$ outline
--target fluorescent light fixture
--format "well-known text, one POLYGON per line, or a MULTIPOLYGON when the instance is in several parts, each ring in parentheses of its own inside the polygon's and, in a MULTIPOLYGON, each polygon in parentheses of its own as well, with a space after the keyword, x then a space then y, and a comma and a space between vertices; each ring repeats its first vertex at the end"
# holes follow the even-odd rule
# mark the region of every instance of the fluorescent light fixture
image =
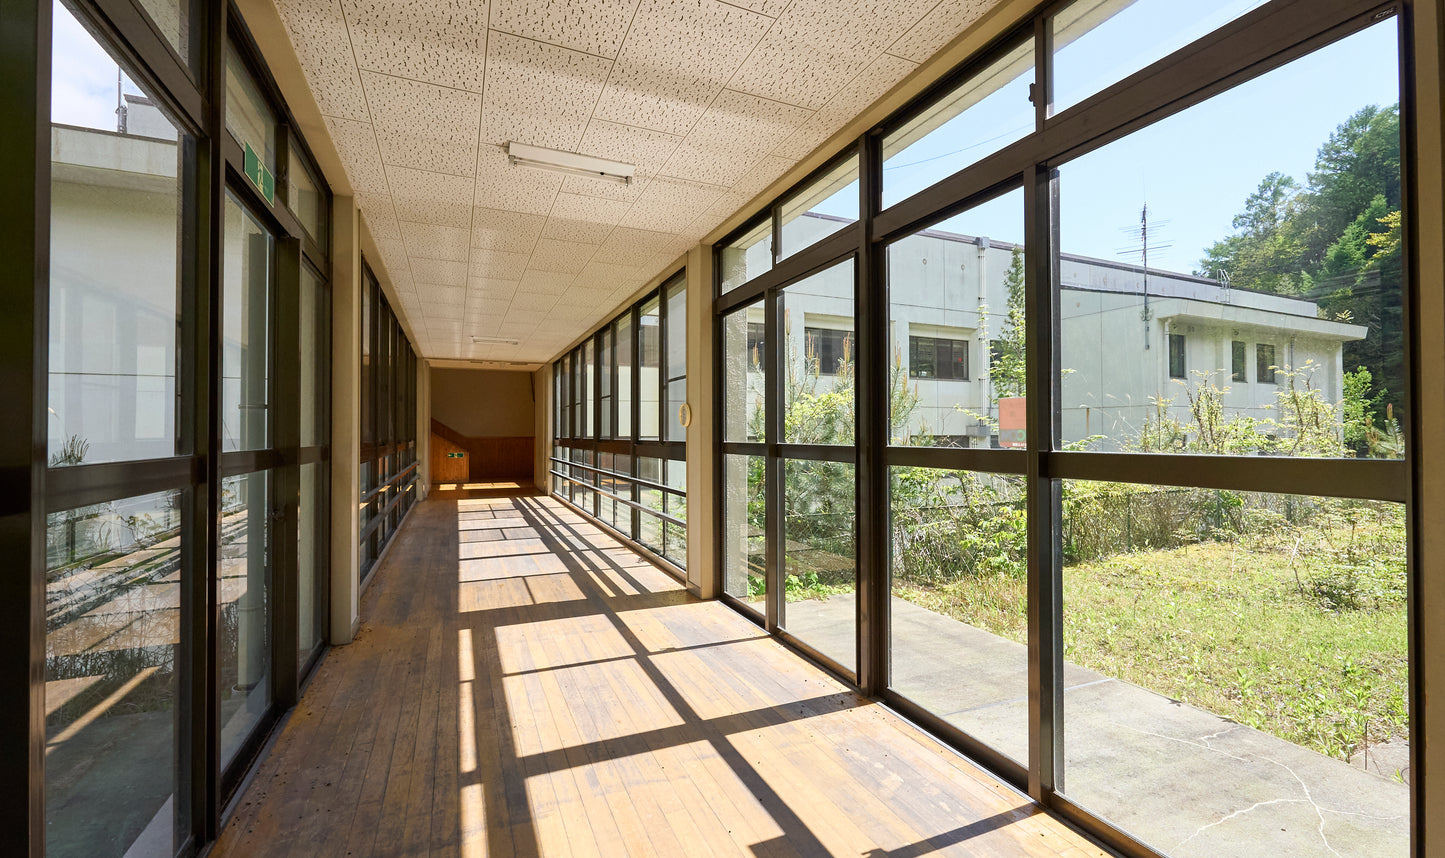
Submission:
POLYGON ((514 346, 519 345, 519 340, 499 337, 485 336, 472 336, 471 340, 473 344, 493 344, 510 345, 514 346))
POLYGON ((534 146, 513 141, 505 144, 504 149, 511 165, 529 167, 611 181, 623 184, 631 184, 636 169, 634 165, 583 155, 577 153, 534 146))

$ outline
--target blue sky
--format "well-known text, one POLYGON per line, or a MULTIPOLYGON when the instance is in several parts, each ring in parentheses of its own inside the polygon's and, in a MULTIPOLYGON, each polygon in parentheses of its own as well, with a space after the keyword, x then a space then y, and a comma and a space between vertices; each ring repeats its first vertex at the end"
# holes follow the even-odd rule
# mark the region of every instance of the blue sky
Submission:
MULTIPOLYGON (((52 122, 112 131, 116 130, 117 84, 118 65, 95 41, 62 4, 55 1, 53 31, 52 122)), ((126 77, 124 83, 124 92, 140 95, 140 89, 126 77)))

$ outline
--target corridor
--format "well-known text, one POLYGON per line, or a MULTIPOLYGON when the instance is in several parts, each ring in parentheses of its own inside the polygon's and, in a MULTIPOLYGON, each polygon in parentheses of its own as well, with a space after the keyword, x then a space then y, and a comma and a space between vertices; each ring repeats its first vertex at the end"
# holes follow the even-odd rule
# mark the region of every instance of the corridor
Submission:
POLYGON ((554 500, 530 495, 479 497, 440 491, 413 511, 363 597, 360 633, 353 644, 330 651, 238 805, 213 856, 518 855, 978 855, 1077 856, 1105 854, 951 751, 800 659, 722 604, 696 600, 666 574, 554 500))

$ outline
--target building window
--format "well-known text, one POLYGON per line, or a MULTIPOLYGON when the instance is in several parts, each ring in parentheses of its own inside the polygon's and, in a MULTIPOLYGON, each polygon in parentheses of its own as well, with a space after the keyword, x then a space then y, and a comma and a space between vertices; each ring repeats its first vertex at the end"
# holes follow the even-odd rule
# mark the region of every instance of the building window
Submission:
POLYGON ((1275 346, 1271 344, 1256 344, 1256 381, 1262 383, 1276 383, 1276 353, 1275 346))
POLYGON ((924 336, 909 336, 909 376, 916 378, 930 378, 950 380, 969 380, 968 341, 924 336))
POLYGON ((1185 356, 1185 336, 1181 334, 1168 334, 1169 374, 1171 378, 1182 379, 1186 377, 1185 356))
POLYGON ((852 331, 807 327, 805 331, 806 353, 808 359, 817 361, 819 375, 837 375, 841 363, 851 364, 853 360, 852 331))
POLYGON ((1232 341, 1231 352, 1232 380, 1238 382, 1247 382, 1246 359, 1246 344, 1242 341, 1232 341))

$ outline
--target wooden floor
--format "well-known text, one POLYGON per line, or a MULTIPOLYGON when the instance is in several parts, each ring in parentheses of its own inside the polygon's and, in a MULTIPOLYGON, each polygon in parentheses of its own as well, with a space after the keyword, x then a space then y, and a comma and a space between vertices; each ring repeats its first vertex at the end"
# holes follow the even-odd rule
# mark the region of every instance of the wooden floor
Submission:
POLYGON ((554 501, 537 497, 430 499, 414 510, 362 601, 363 628, 353 644, 330 651, 218 842, 213 856, 480 855, 1091 856, 1104 854, 1004 786, 876 704, 870 703, 766 637, 758 628, 719 603, 694 600, 672 579, 554 501))

